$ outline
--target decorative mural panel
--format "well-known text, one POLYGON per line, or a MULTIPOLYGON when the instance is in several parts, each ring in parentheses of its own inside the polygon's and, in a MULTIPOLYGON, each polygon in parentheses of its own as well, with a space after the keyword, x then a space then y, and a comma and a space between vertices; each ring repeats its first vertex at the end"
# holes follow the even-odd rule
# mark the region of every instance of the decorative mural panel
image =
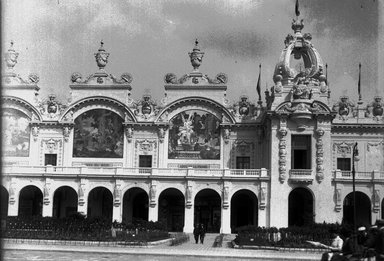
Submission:
POLYGON ((26 115, 19 111, 15 109, 5 108, 2 112, 3 136, 3 156, 18 157, 29 157, 30 138, 30 134, 31 130, 29 124, 29 119, 26 115))
POLYGON ((169 150, 168 159, 220 159, 220 121, 213 115, 204 111, 196 110, 188 110, 178 114, 172 118, 169 133, 169 150))
POLYGON ((95 109, 84 113, 75 119, 73 153, 73 157, 107 158, 123 158, 123 119, 113 112, 105 109, 95 109))
POLYGON ((367 164, 368 170, 372 170, 371 171, 375 170, 380 171, 384 171, 384 142, 380 142, 374 143, 376 142, 368 142, 367 145, 367 164))

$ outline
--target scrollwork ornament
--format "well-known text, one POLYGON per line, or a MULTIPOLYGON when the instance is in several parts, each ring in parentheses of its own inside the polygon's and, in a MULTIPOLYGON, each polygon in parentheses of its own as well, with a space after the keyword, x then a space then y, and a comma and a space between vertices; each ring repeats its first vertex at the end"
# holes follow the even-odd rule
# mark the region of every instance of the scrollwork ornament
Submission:
POLYGON ((39 126, 35 126, 37 125, 33 126, 32 127, 32 132, 33 140, 36 141, 37 141, 39 134, 39 126))
POLYGON ((133 134, 134 132, 133 127, 129 126, 128 125, 125 129, 125 131, 128 142, 132 142, 133 134))

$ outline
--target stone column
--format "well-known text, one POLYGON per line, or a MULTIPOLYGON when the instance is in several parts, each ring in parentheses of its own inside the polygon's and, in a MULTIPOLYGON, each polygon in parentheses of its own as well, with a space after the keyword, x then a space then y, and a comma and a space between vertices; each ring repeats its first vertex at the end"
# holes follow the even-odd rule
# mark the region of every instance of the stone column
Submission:
POLYGON ((184 224, 183 232, 186 233, 193 233, 194 225, 194 205, 192 204, 191 206, 187 207, 185 207, 184 224))
POLYGON ((148 221, 152 221, 154 222, 158 221, 158 204, 154 205, 153 205, 148 208, 148 221))
POLYGON ((231 233, 230 220, 230 211, 231 207, 230 202, 228 206, 229 207, 223 208, 225 207, 222 207, 221 212, 221 226, 220 233, 226 234, 230 234, 231 233))

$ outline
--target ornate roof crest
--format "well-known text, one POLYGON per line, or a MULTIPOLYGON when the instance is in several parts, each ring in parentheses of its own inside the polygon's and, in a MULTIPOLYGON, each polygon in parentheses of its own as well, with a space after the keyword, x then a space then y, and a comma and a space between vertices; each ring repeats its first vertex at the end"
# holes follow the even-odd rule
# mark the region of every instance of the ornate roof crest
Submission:
POLYGON ((151 95, 147 94, 142 95, 142 99, 134 103, 133 108, 134 106, 134 112, 138 119, 145 120, 147 120, 156 116, 159 112, 161 108, 160 108, 154 100, 152 100, 151 95))
POLYGON ((38 101, 37 107, 40 111, 40 112, 43 117, 44 118, 49 120, 58 118, 61 114, 68 106, 63 104, 60 102, 56 100, 56 96, 54 94, 50 94, 47 98, 39 102, 38 101))
POLYGON ((202 59, 204 55, 204 52, 201 52, 199 47, 198 45, 198 41, 196 38, 195 43, 195 45, 193 49, 193 51, 188 53, 190 58, 191 63, 194 69, 194 72, 198 72, 198 69, 202 63, 202 59))
MULTIPOLYGON (((35 85, 39 82, 39 77, 38 75, 34 73, 30 73, 26 81, 17 74, 13 72, 14 67, 17 63, 17 59, 19 55, 19 53, 15 51, 13 46, 15 42, 11 41, 10 46, 8 50, 4 55, 4 59, 7 67, 7 71, 1 75, 5 84, 13 85, 28 84, 35 85)), ((36 85, 35 90, 39 90, 39 89, 36 85)))
POLYGON ((344 121, 351 117, 355 117, 357 113, 355 110, 355 105, 351 102, 349 101, 349 97, 347 96, 341 96, 339 101, 332 107, 332 110, 337 112, 339 116, 339 118, 343 120, 344 121))
POLYGON ((103 46, 104 44, 104 43, 101 39, 101 44, 100 48, 99 48, 97 53, 95 53, 96 62, 100 70, 103 70, 106 65, 108 62, 108 58, 110 54, 106 52, 103 46))
POLYGON ((198 69, 202 63, 202 59, 204 54, 199 48, 197 38, 194 45, 193 51, 188 53, 190 58, 191 63, 194 69, 191 73, 183 75, 179 80, 174 73, 167 73, 164 78, 164 82, 167 84, 173 84, 178 85, 176 84, 195 85, 201 85, 214 84, 223 85, 227 83, 228 79, 227 75, 223 73, 220 73, 215 76, 215 78, 211 78, 207 75, 202 74, 198 69))
POLYGON ((85 78, 79 72, 75 72, 71 75, 71 79, 70 79, 73 84, 94 84, 101 85, 99 84, 110 85, 116 84, 129 85, 132 81, 132 75, 126 72, 122 74, 120 78, 115 77, 113 74, 107 74, 104 70, 107 64, 110 53, 106 52, 103 41, 101 41, 100 49, 94 54, 99 71, 93 74, 92 74, 85 78))
POLYGON ((368 103, 366 114, 365 112, 365 116, 370 118, 372 117, 377 120, 379 120, 383 118, 384 114, 384 102, 382 101, 382 97, 378 96, 375 96, 373 101, 369 104, 368 103))

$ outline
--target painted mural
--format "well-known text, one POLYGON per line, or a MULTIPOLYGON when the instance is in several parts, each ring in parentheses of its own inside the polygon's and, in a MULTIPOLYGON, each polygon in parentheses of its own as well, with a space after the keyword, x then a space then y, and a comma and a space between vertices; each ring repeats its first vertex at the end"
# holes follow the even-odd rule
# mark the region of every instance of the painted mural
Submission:
POLYGON ((220 121, 213 115, 204 111, 194 110, 188 110, 178 114, 170 121, 169 140, 169 149, 168 158, 171 159, 220 159, 220 121))
POLYGON ((3 109, 2 113, 3 133, 3 155, 11 157, 29 157, 30 137, 30 132, 29 119, 26 115, 19 111, 14 109, 3 109))
POLYGON ((95 109, 84 113, 75 119, 73 153, 73 157, 105 158, 123 158, 123 119, 113 112, 105 109, 95 109))

